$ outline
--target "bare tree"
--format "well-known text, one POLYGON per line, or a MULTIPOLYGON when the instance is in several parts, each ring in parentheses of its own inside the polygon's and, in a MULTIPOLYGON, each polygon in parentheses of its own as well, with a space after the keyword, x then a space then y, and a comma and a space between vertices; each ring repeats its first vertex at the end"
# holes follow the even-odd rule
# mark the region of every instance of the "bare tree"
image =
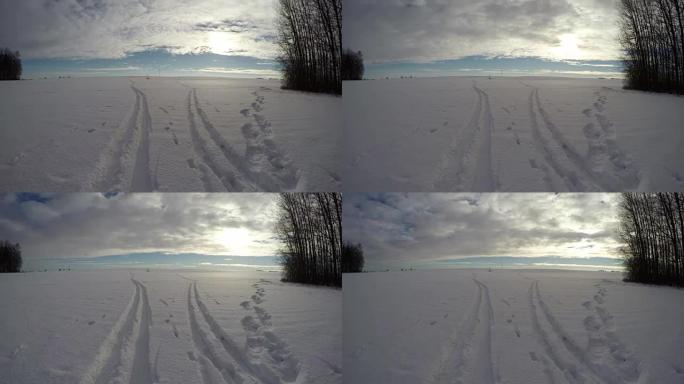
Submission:
POLYGON ((0 80, 20 80, 22 72, 22 67, 21 60, 19 51, 13 52, 6 48, 0 50, 0 80))
POLYGON ((684 0, 620 0, 619 6, 621 35, 620 39, 625 55, 624 61, 628 88, 661 92, 684 93, 684 0))
POLYGON ((283 267, 283 280, 311 284, 341 286, 341 244, 342 240, 341 225, 342 206, 341 193, 281 193, 278 200, 278 217, 276 225, 276 232, 283 245, 281 253, 281 263, 283 267))
POLYGON ((346 242, 342 247, 342 273, 354 273, 363 271, 364 261, 363 250, 361 244, 355 244, 346 242))
POLYGON ((21 249, 19 244, 14 244, 8 241, 0 241, 0 273, 13 272, 20 272, 22 264, 21 249))
POLYGON ((345 49, 342 54, 342 80, 362 80, 364 72, 363 56, 361 51, 355 52, 349 49, 345 49))
POLYGON ((279 0, 278 17, 278 41, 281 51, 279 59, 283 73, 283 88, 307 91, 341 94, 341 74, 342 6, 341 0, 279 0))
POLYGON ((684 285, 684 193, 651 193, 647 194, 631 193, 624 193, 620 205, 620 237, 623 242, 622 252, 625 262, 628 280, 649 283, 680 285, 684 285))

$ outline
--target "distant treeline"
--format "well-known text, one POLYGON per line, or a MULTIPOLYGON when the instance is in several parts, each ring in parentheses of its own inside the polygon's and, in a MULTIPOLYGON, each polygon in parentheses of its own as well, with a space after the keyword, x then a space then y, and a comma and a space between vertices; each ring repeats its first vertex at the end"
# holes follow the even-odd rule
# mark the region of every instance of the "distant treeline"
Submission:
POLYGON ((281 51, 279 58, 283 73, 283 84, 284 88, 308 91, 341 94, 341 73, 342 5, 341 0, 279 0, 278 19, 278 41, 281 51))
POLYGON ((345 49, 342 54, 342 80, 363 80, 364 71, 363 56, 361 51, 355 52, 349 49, 345 49))
POLYGON ((0 80, 20 80, 22 72, 22 66, 19 52, 13 52, 6 48, 0 50, 0 80))
POLYGON ((657 284, 684 285, 684 193, 623 193, 620 204, 620 236, 624 244, 622 248, 627 274, 626 279, 632 281, 657 284))
POLYGON ((684 0, 621 0, 620 7, 621 44, 626 54, 625 62, 627 87, 634 89, 663 92, 684 93, 684 0))
POLYGON ((8 241, 0 241, 0 273, 15 272, 20 272, 22 265, 21 249, 19 244, 14 244, 8 241))
POLYGON ((341 286, 341 262, 342 228, 341 224, 342 206, 342 198, 340 193, 281 193, 278 199, 278 214, 276 228, 276 232, 283 244, 281 252, 281 263, 283 267, 283 281, 322 285, 341 286))

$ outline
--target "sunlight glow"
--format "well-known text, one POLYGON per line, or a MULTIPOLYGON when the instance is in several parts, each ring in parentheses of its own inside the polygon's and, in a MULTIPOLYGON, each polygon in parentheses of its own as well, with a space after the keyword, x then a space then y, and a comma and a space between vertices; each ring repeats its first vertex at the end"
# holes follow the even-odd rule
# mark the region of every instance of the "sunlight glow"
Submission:
POLYGON ((238 44, 231 38, 233 34, 224 32, 217 31, 213 31, 208 33, 208 45, 211 52, 215 54, 226 54, 231 53, 237 50, 238 44))
POLYGON ((217 244, 223 246, 233 254, 238 255, 249 255, 248 251, 252 242, 248 229, 242 228, 223 228, 215 233, 213 236, 213 241, 217 244))
POLYGON ((560 43, 555 49, 556 55, 559 59, 576 59, 580 57, 580 51, 577 44, 578 44, 577 38, 572 34, 564 34, 559 37, 560 43))

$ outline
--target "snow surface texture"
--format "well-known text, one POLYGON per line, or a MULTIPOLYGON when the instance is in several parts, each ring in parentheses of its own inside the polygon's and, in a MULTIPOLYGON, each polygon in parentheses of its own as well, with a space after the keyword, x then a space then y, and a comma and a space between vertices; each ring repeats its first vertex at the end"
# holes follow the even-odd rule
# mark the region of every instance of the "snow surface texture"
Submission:
POLYGON ((1 83, 0 92, 3 96, 0 112, 0 191, 172 191, 279 191, 300 190, 333 191, 341 188, 338 168, 342 121, 341 114, 342 103, 339 97, 281 90, 278 80, 151 78, 84 78, 78 79, 42 80, 1 83))
POLYGON ((341 383, 341 290, 280 283, 278 273, 256 272, 128 272, 120 270, 7 274, 0 281, 0 291, 5 292, 0 301, 0 383, 228 383, 263 384, 296 383, 341 383))
POLYGON ((342 173, 344 191, 530 191, 659 191, 684 189, 684 128, 684 97, 622 90, 622 80, 530 78, 451 78, 361 81, 344 83, 344 107, 346 122, 342 173))
POLYGON ((684 383, 684 322, 684 289, 623 283, 620 273, 600 272, 497 270, 443 270, 428 271, 348 274, 344 276, 344 383, 517 383, 522 384, 545 383, 684 383))

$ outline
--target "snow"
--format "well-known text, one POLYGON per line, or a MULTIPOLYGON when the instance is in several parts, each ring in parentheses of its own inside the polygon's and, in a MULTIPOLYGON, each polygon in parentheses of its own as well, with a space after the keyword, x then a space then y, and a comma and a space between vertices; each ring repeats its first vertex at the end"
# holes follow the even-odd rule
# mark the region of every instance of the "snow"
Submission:
POLYGON ((565 383, 684 383, 684 322, 684 290, 622 282, 621 273, 611 272, 507 269, 503 270, 444 270, 351 274, 344 275, 344 379, 346 383, 565 383))
POLYGON ((341 101, 339 97, 281 90, 279 80, 196 78, 126 78, 121 77, 38 80, 1 83, 0 93, 4 95, 0 110, 0 191, 22 190, 60 192, 89 191, 230 191, 339 190, 339 145, 341 141, 341 101))
POLYGON ((278 273, 250 271, 203 272, 187 271, 100 270, 6 274, 0 280, 0 315, 0 383, 175 383, 341 383, 342 335, 340 290, 282 283, 278 273))
POLYGON ((684 143, 684 98, 671 95, 622 90, 622 80, 600 79, 451 77, 447 78, 399 79, 344 82, 345 129, 342 174, 344 191, 526 191, 533 192, 556 191, 647 191, 682 190, 684 186, 684 156, 680 149, 684 143))

